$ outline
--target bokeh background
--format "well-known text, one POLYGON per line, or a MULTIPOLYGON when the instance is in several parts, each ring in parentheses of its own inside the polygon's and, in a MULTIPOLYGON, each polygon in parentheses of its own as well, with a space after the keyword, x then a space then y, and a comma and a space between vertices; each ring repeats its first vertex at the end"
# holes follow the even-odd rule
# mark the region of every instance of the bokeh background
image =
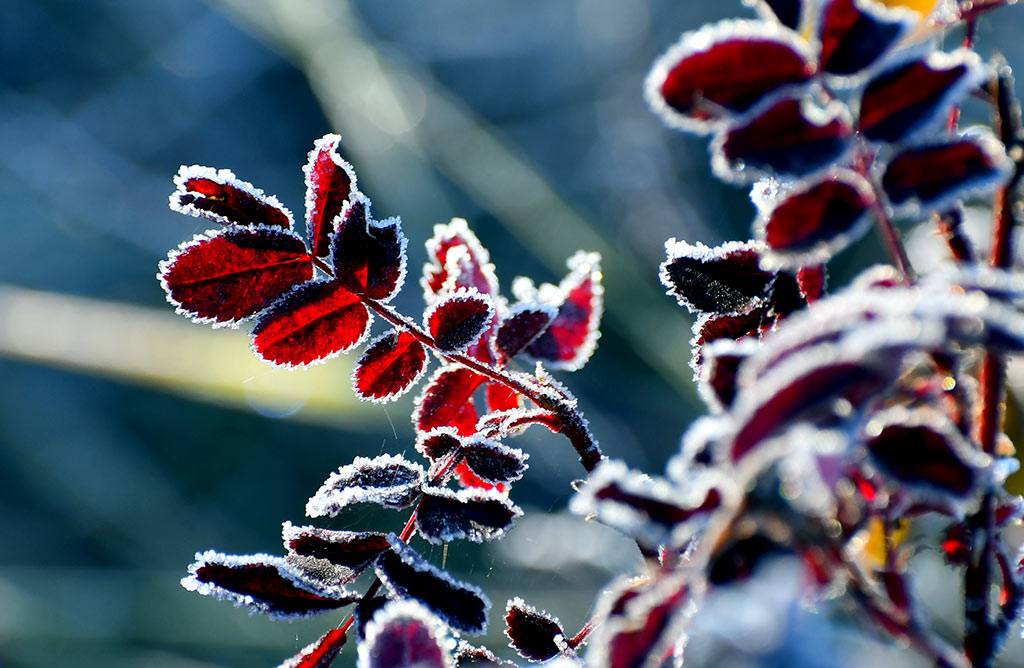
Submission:
MULTIPOLYGON (((182 590, 177 583, 194 552, 211 546, 229 552, 280 551, 280 521, 301 521, 305 501, 330 471, 357 455, 411 451, 410 398, 387 407, 353 401, 346 358, 309 371, 276 372, 249 355, 245 333, 197 327, 174 315, 154 277, 157 262, 176 244, 208 226, 167 210, 172 175, 182 163, 228 167, 301 213, 303 190, 300 168, 314 138, 336 130, 380 216, 401 215, 410 241, 410 268, 420 268, 433 224, 465 216, 491 251, 504 287, 519 273, 554 282, 577 247, 604 253, 608 308, 599 349, 588 367, 568 378, 607 453, 654 472, 671 455, 685 426, 700 412, 687 365, 691 322, 658 287, 657 270, 666 237, 713 242, 746 237, 752 213, 745 193, 709 179, 704 140, 667 131, 646 108, 640 89, 649 65, 684 30, 745 11, 737 0, 712 3, 663 0, 530 0, 516 3, 310 0, 0 0, 0 531, 0 666, 269 667, 315 638, 333 619, 277 624, 182 590)), ((517 592, 577 627, 586 619, 594 595, 613 574, 636 564, 634 549, 615 535, 564 513, 578 467, 565 443, 532 431, 518 443, 532 453, 531 470, 513 498, 529 512, 505 542, 427 552, 488 591, 498 611, 517 592)), ((812 654, 775 654, 761 665, 828 665, 844 647, 845 665, 900 665, 906 657, 845 627, 831 630, 825 653, 819 620, 777 637, 781 645, 812 647, 812 654)), ((954 634, 957 603, 934 556, 924 555, 925 588, 936 589, 934 609, 954 634)), ((1019 13, 1010 21, 985 21, 979 39, 1020 57, 1019 13)), ((833 283, 881 254, 871 238, 835 262, 833 283)), ((754 627, 777 619, 780 601, 751 592, 754 627)), ((400 525, 402 518, 365 512, 346 517, 338 526, 400 525)), ((415 279, 396 303, 409 314, 423 307, 415 279)), ((710 653, 704 657, 716 665, 756 665, 750 655, 710 653)))

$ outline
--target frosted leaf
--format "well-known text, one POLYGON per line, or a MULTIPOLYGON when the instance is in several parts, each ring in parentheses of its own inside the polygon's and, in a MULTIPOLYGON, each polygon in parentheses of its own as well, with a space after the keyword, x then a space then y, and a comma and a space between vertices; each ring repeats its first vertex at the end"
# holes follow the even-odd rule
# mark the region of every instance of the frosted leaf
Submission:
POLYGON ((901 8, 891 8, 870 0, 822 0, 823 4, 818 30, 818 39, 821 44, 819 59, 822 70, 832 76, 832 84, 850 85, 858 81, 852 78, 884 59, 885 55, 918 25, 920 18, 915 12, 901 8))
POLYGON ((645 82, 645 92, 648 103, 668 126, 688 131, 703 133, 714 130, 737 115, 744 114, 777 91, 807 83, 816 72, 810 45, 795 32, 779 24, 759 21, 727 20, 687 33, 655 62, 645 82))
POLYGON ((503 316, 496 334, 496 346, 499 352, 507 359, 511 359, 521 352, 542 334, 555 318, 558 312, 557 308, 552 305, 531 303, 517 303, 503 316))
POLYGON ((526 353, 534 359, 545 362, 552 369, 574 371, 583 367, 595 350, 600 336, 599 328, 603 311, 603 275, 601 271, 599 254, 580 251, 567 260, 568 274, 557 286, 541 286, 538 296, 540 302, 558 308, 557 315, 545 330, 527 346, 526 353))
POLYGON ((424 315, 424 324, 441 352, 459 353, 464 351, 483 334, 495 316, 495 310, 491 299, 472 288, 461 288, 439 299, 428 308, 424 315))
POLYGON ((747 311, 737 313, 715 314, 705 314, 698 317, 692 327, 693 336, 690 341, 691 355, 689 366, 693 372, 694 382, 700 382, 704 357, 704 349, 710 344, 720 340, 740 341, 750 337, 755 337, 772 322, 768 308, 761 306, 756 306, 747 311))
POLYGON ((425 473, 420 465, 409 461, 401 455, 381 455, 372 459, 361 457, 355 458, 351 464, 342 467, 330 476, 306 505, 306 514, 310 517, 336 516, 347 506, 357 503, 373 503, 394 509, 401 509, 411 505, 419 493, 420 487, 425 480, 425 473))
POLYGON ((990 482, 991 459, 968 442, 950 420, 937 411, 922 409, 912 411, 902 407, 894 407, 872 416, 865 428, 866 436, 865 446, 869 460, 883 475, 894 481, 904 490, 911 490, 917 498, 962 512, 976 505, 975 493, 990 482))
POLYGON ((363 341, 370 329, 371 315, 359 297, 335 281, 322 279, 308 282, 294 288, 270 306, 258 319, 252 333, 252 349, 260 358, 273 364, 288 367, 309 365, 326 361, 353 348, 363 341))
POLYGON ((407 331, 389 330, 369 343, 352 372, 353 389, 358 397, 365 400, 382 403, 394 400, 406 393, 426 374, 428 359, 426 349, 414 335, 407 331))
POLYGON ((498 282, 489 254, 463 218, 453 218, 449 223, 435 226, 433 236, 426 243, 428 261, 424 266, 421 284, 424 290, 424 300, 429 305, 439 297, 461 287, 473 287, 483 294, 493 296, 498 295, 498 282))
POLYGON ((486 629, 490 602, 477 587, 454 580, 450 575, 426 561, 410 547, 393 535, 389 537, 391 548, 380 556, 375 566, 376 573, 392 596, 415 599, 452 628, 470 634, 482 634, 486 629))
POLYGON ((761 246, 753 242, 729 242, 712 248, 698 242, 694 244, 672 238, 665 243, 666 257, 660 268, 660 278, 668 293, 692 313, 738 313, 759 305, 775 275, 760 268, 761 246))
POLYGON ((717 444, 719 440, 728 434, 731 427, 731 421, 728 415, 702 416, 692 423, 683 436, 680 452, 668 461, 667 474, 671 481, 684 488, 691 484, 694 478, 704 475, 720 463, 716 458, 719 451, 717 444))
POLYGON ((180 581, 185 589, 199 594, 233 602, 237 606, 248 607, 251 611, 263 613, 277 619, 286 619, 316 614, 342 607, 359 599, 360 594, 349 591, 340 586, 330 586, 311 581, 281 558, 263 554, 233 556, 211 551, 196 554, 194 563, 189 566, 189 575, 180 581))
POLYGON ((268 195, 248 182, 238 179, 231 170, 223 169, 218 170, 197 165, 186 166, 182 165, 174 179, 176 190, 169 196, 170 209, 183 214, 207 219, 225 225, 239 225, 244 226, 261 225, 290 229, 293 225, 292 213, 280 203, 276 197, 268 195))
POLYGON ((521 479, 528 466, 525 461, 530 457, 521 450, 507 446, 498 442, 477 436, 466 440, 464 447, 465 462, 474 473, 486 482, 493 483, 510 483, 521 479))
POLYGON ((355 191, 335 224, 335 229, 331 242, 331 255, 336 279, 354 293, 377 300, 387 302, 400 290, 405 278, 407 259, 406 251, 407 241, 398 218, 390 218, 378 221, 372 218, 370 200, 361 193, 355 191))
POLYGON ((767 20, 776 21, 789 28, 799 32, 804 24, 808 0, 744 0, 744 4, 755 7, 760 15, 767 20))
POLYGON ((460 641, 456 649, 455 656, 455 665, 459 668, 517 668, 515 663, 501 659, 488 649, 486 647, 473 645, 464 641, 460 641))
POLYGON ((739 368, 758 348, 757 342, 749 338, 737 341, 730 339, 719 339, 703 346, 703 359, 699 372, 697 391, 713 413, 725 412, 732 404, 738 391, 737 383, 739 368))
POLYGON ((861 135, 871 141, 885 143, 904 141, 936 130, 947 118, 952 107, 960 103, 966 95, 983 84, 992 74, 977 54, 968 49, 959 49, 951 53, 928 51, 923 54, 916 50, 908 50, 903 57, 889 63, 866 84, 859 98, 858 125, 861 135))
POLYGON ((573 513, 586 517, 593 517, 652 548, 667 545, 680 546, 718 510, 727 502, 722 486, 713 486, 710 476, 700 488, 683 490, 664 480, 657 479, 632 471, 622 461, 606 460, 599 465, 573 499, 569 507, 573 513))
POLYGON ((171 304, 175 306, 176 312, 198 323, 211 324, 216 327, 232 327, 260 312, 294 286, 313 278, 313 268, 304 243, 296 234, 283 229, 258 225, 250 227, 232 226, 199 234, 170 252, 167 259, 160 263, 157 276, 171 304))
POLYGON ((424 487, 423 495, 417 508, 416 526, 420 535, 429 542, 437 544, 464 539, 477 543, 500 538, 512 525, 515 518, 522 515, 522 511, 498 491, 475 488, 462 489, 458 492, 438 487, 424 487))
POLYGON ((841 102, 833 101, 821 108, 808 98, 786 94, 756 109, 744 122, 726 127, 717 134, 710 147, 712 158, 711 163, 714 174, 723 180, 738 183, 749 183, 768 176, 795 178, 808 177, 833 165, 844 162, 853 146, 854 130, 848 109, 841 102))
POLYGON ((417 436, 415 447, 422 455, 433 462, 443 458, 455 451, 462 449, 463 441, 454 427, 438 427, 426 432, 420 432, 417 436))
POLYGON ((365 628, 365 640, 359 645, 358 668, 451 668, 453 664, 446 649, 447 641, 447 631, 442 623, 428 610, 414 601, 392 601, 376 612, 365 628))
POLYGON ((460 434, 475 434, 478 417, 472 402, 473 395, 486 379, 472 370, 457 364, 452 364, 439 369, 424 386, 421 394, 417 397, 412 415, 413 425, 418 432, 426 432, 438 427, 454 426, 460 434))
POLYGON ((519 435, 529 426, 535 424, 542 424, 551 431, 557 433, 559 425, 559 417, 546 409, 532 408, 534 409, 520 408, 503 411, 496 411, 483 416, 479 420, 477 424, 477 430, 493 438, 500 438, 519 435))
POLYGON ((945 210, 959 199, 988 193, 1005 182, 1011 174, 1012 164, 1004 146, 989 130, 974 129, 956 136, 929 140, 908 146, 889 160, 881 177, 881 185, 898 215, 922 217, 930 212, 945 210))
POLYGON ((386 534, 374 532, 365 532, 330 530, 311 526, 295 526, 286 521, 281 529, 284 547, 291 552, 303 556, 324 559, 344 570, 349 581, 355 579, 382 552, 390 546, 386 534))
POLYGON ((641 668, 658 668, 667 654, 671 654, 673 647, 683 632, 688 621, 696 611, 695 599, 702 593, 702 587, 688 581, 686 572, 668 573, 653 582, 640 585, 629 583, 626 589, 614 589, 606 594, 599 606, 602 612, 591 636, 585 662, 592 668, 617 668, 621 666, 635 666, 641 668))
POLYGON ((505 613, 505 634, 509 639, 509 645, 522 657, 533 662, 546 661, 562 653, 560 644, 564 643, 565 633, 559 620, 548 613, 528 605, 522 598, 516 597, 507 602, 505 613))
POLYGON ((306 227, 314 256, 322 257, 329 254, 330 236, 334 231, 335 221, 357 188, 357 178, 352 165, 342 159, 338 152, 341 137, 336 134, 327 134, 316 141, 303 168, 306 187, 305 203, 306 215, 306 227))
POLYGON ((871 185, 861 176, 851 171, 835 169, 818 179, 800 185, 758 218, 754 225, 756 237, 766 245, 760 265, 766 269, 784 269, 797 270, 801 267, 823 263, 864 235, 871 223, 868 213, 875 201, 871 185))

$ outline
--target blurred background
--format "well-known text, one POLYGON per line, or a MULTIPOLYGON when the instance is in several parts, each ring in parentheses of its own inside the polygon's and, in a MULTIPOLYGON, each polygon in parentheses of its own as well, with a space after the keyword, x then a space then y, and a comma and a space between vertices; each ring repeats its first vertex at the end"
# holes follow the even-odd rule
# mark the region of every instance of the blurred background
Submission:
MULTIPOLYGON (((417 271, 433 224, 463 215, 490 249, 504 287, 519 273, 556 282, 577 247, 604 253, 607 307, 600 347, 587 368, 568 378, 607 453, 656 472, 673 452, 686 425, 701 412, 687 366, 691 322, 656 282, 663 244, 670 235, 711 243, 747 237, 752 211, 745 193, 709 179, 704 140, 668 131, 647 109, 640 89, 650 63, 685 30, 745 11, 737 0, 713 3, 660 0, 531 0, 516 3, 241 0, 0 0, 0 443, 0 666, 272 666, 312 640, 335 619, 279 624, 183 591, 177 583, 196 550, 280 552, 280 522, 301 521, 305 502, 330 472, 356 455, 411 451, 410 398, 389 406, 358 404, 349 390, 350 358, 306 371, 276 372, 250 356, 245 332, 208 330, 174 315, 153 275, 168 250, 209 225, 167 210, 172 177, 181 163, 228 167, 301 214, 304 187, 300 169, 314 138, 337 130, 379 217, 400 215, 410 240, 410 268, 417 271)), ((612 533, 564 513, 578 465, 566 444, 532 431, 517 444, 531 452, 531 470, 513 496, 528 514, 506 540, 492 546, 454 546, 446 557, 453 571, 487 589, 497 612, 517 592, 577 629, 586 620, 594 595, 615 574, 636 564, 635 550, 612 533)), ((852 657, 846 665, 903 665, 906 656, 846 628, 832 640, 852 657)), ((1017 22, 984 21, 979 41, 1006 49, 1011 62, 1023 62, 1017 22)), ((831 281, 841 285, 854 268, 882 257, 873 238, 837 259, 831 281)), ((955 625, 957 594, 946 587, 934 607, 955 625)), ((347 527, 403 521, 366 512, 334 525, 347 527)), ((409 314, 423 307, 415 279, 397 302, 409 314)), ((945 576, 933 555, 923 555, 926 586, 945 576)), ((755 665, 755 659, 722 651, 716 665, 755 665)), ((786 653, 761 665, 816 662, 786 653)), ((820 638, 814 624, 781 639, 820 638)), ((766 604, 761 622, 777 620, 777 600, 766 604)), ((929 253, 929 234, 921 234, 914 253, 929 253)), ((502 632, 494 614, 492 641, 502 632)), ((352 665, 350 648, 338 665, 352 665)))

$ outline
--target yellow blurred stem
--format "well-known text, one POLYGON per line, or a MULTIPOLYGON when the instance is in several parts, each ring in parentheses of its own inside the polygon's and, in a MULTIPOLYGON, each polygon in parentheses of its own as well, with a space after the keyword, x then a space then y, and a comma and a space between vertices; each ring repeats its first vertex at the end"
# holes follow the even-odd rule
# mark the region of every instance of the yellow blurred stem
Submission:
POLYGON ((0 284, 0 355, 31 362, 129 382, 217 404, 252 410, 268 416, 286 417, 359 429, 377 428, 373 410, 355 399, 350 388, 351 360, 343 357, 306 370, 275 369, 257 360, 250 350, 247 334, 236 330, 216 330, 190 323, 168 309, 155 309, 0 284))

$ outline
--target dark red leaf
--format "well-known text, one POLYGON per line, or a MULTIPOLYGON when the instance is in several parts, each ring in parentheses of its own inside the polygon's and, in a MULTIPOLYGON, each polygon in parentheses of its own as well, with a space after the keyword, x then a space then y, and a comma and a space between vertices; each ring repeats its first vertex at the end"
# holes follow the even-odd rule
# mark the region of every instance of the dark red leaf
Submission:
POLYGON ((357 363, 353 375, 353 386, 356 393, 360 398, 377 402, 383 402, 395 399, 409 390, 425 373, 427 366, 427 356, 425 347, 411 334, 405 331, 390 330, 371 342, 357 363))
POLYGON ((325 633, 321 638, 306 647, 293 657, 281 664, 278 668, 329 668, 344 646, 347 639, 347 633, 339 628, 334 628, 325 633))
POLYGON ((412 415, 413 423, 418 432, 427 432, 437 427, 455 426, 460 434, 475 434, 477 415, 471 401, 473 394, 485 381, 484 377, 458 364, 441 368, 426 385, 416 401, 416 407, 412 415))
POLYGON ((561 653, 560 643, 566 642, 565 633, 559 621, 548 613, 530 606, 522 599, 517 597, 507 602, 505 616, 505 635, 509 638, 511 647, 522 657, 531 661, 548 661, 561 653))
POLYGON ((966 194, 987 191, 1001 184, 1009 176, 1010 161, 1002 144, 990 134, 980 132, 918 145, 904 150, 891 159, 882 176, 882 185, 893 206, 909 212, 940 210, 966 194))
POLYGON ((694 607, 691 603, 691 587, 681 574, 672 574, 654 582, 623 601, 624 609, 621 615, 607 617, 605 622, 598 626, 592 637, 590 657, 593 665, 614 668, 661 666, 664 655, 670 651, 679 639, 685 624, 694 607))
POLYGON ((514 663, 500 659, 495 654, 485 647, 472 645, 462 640, 457 648, 454 659, 456 668, 518 668, 514 663))
POLYGON ((359 648, 359 668, 450 668, 451 664, 446 648, 447 636, 444 626, 424 607, 412 601, 392 601, 376 612, 366 626, 365 637, 359 648))
POLYGON ((860 98, 858 128, 863 136, 872 141, 894 143, 905 139, 919 131, 930 127, 945 119, 950 108, 972 89, 983 83, 986 73, 977 54, 967 49, 961 49, 953 53, 931 52, 925 55, 890 65, 867 83, 860 98))
POLYGON ((699 370, 698 392, 714 412, 724 412, 730 408, 737 394, 737 378, 740 365, 756 350, 756 345, 749 341, 735 341, 731 339, 720 339, 705 346, 702 351, 703 358, 699 370))
POLYGON ((260 316, 252 334, 253 350, 266 361, 287 366, 301 366, 324 360, 351 349, 362 341, 369 331, 371 315, 358 297, 335 280, 317 280, 296 287, 275 303, 260 316))
POLYGON ((171 252, 166 260, 160 263, 158 276, 170 302, 176 307, 177 312, 202 323, 212 323, 220 326, 233 325, 258 313, 290 288, 313 277, 313 268, 304 244, 298 236, 282 229, 259 226, 242 228, 230 227, 197 235, 171 252))
POLYGON ((381 455, 371 459, 357 456, 351 464, 342 467, 328 478, 306 505, 307 517, 335 516, 348 506, 357 503, 372 503, 395 509, 405 508, 415 500, 425 479, 425 473, 419 464, 409 461, 400 455, 381 455))
POLYGON ((941 419, 938 414, 913 413, 897 408, 876 417, 868 424, 868 438, 866 446, 872 462, 883 474, 907 487, 920 488, 929 492, 961 498, 970 496, 981 482, 987 460, 967 443, 953 424, 941 419))
POLYGON ((185 589, 204 595, 230 601, 276 618, 290 618, 315 614, 342 607, 359 599, 360 595, 343 588, 309 580, 279 557, 264 555, 231 556, 211 551, 196 554, 196 560, 189 568, 189 575, 180 582, 185 589))
POLYGON ((464 449, 465 462, 476 475, 485 482, 493 484, 514 482, 521 479, 527 467, 526 461, 529 457, 519 449, 509 447, 495 441, 477 437, 464 440, 464 449))
POLYGON ((421 280, 426 303, 430 304, 438 297, 456 290, 461 287, 474 288, 483 294, 493 297, 498 294, 498 282, 488 253, 463 218, 454 218, 449 224, 435 226, 433 236, 426 244, 428 260, 424 267, 424 274, 421 280))
POLYGON ((478 476, 464 460, 456 464, 455 473, 462 487, 486 490, 495 490, 502 494, 506 493, 507 487, 504 483, 491 483, 478 476))
POLYGON ((646 83, 648 100, 670 125, 688 129, 704 130, 711 122, 727 118, 732 114, 745 112, 774 92, 784 87, 808 82, 816 71, 805 42, 794 32, 774 23, 754 21, 724 21, 687 34, 655 63, 646 83))
POLYGON ((248 182, 240 180, 228 169, 217 170, 207 167, 194 165, 181 167, 174 181, 177 190, 170 196, 170 209, 184 214, 208 219, 225 225, 232 224, 247 226, 263 225, 290 229, 293 224, 292 214, 273 196, 268 196, 248 182))
POLYGON ((328 134, 316 141, 303 169, 306 183, 306 226, 315 257, 323 257, 328 255, 330 247, 330 237, 334 230, 335 220, 352 194, 356 192, 357 180, 353 167, 339 156, 337 150, 341 137, 335 134, 328 134))
POLYGON ((426 432, 420 432, 416 441, 415 448, 425 457, 432 461, 436 461, 463 447, 463 438, 459 436, 458 431, 453 427, 438 427, 426 432))
POLYGON ((851 146, 854 131, 845 106, 834 101, 822 109, 804 98, 786 96, 763 107, 746 123, 730 127, 720 132, 712 145, 713 156, 712 167, 719 178, 739 182, 749 182, 765 176, 802 177, 841 161, 851 146))
POLYGON ((751 242, 731 242, 712 248, 699 243, 695 244, 671 239, 666 244, 667 259, 662 263, 660 271, 661 282, 680 304, 692 312, 738 313, 760 304, 775 274, 760 268, 760 253, 751 242))
POLYGON ((654 479, 629 469, 619 460, 605 460, 591 476, 572 501, 572 511, 580 516, 592 517, 654 549, 663 545, 681 546, 692 534, 698 524, 704 521, 723 504, 722 492, 715 487, 683 491, 664 480, 654 479))
POLYGON ((440 350, 444 352, 462 352, 472 343, 478 339, 488 326, 494 316, 494 308, 489 298, 474 289, 460 289, 440 299, 430 306, 424 317, 426 327, 440 350))
POLYGON ((783 25, 798 32, 802 28, 805 0, 755 0, 756 6, 762 10, 783 25))
MULTIPOLYGON (((539 336, 543 333, 557 315, 557 308, 547 305, 522 303, 514 306, 503 317, 498 328, 496 338, 496 347, 505 359, 511 359, 522 351, 539 336)), ((498 410, 492 405, 491 410, 498 410)))
MULTIPOLYGON (((819 360, 813 353, 805 352, 809 363, 800 365, 796 371, 782 375, 778 384, 763 382, 761 390, 765 398, 742 412, 740 425, 728 448, 729 457, 735 463, 749 455, 764 439, 790 424, 802 414, 829 405, 842 398, 861 400, 888 385, 891 378, 875 368, 859 362, 842 360, 829 361, 819 360)), ((896 374, 898 368, 890 370, 896 374)))
POLYGON ((690 342, 692 350, 690 364, 695 378, 700 379, 704 348, 709 344, 718 340, 738 341, 747 337, 756 336, 761 328, 771 320, 766 307, 756 307, 747 311, 734 314, 712 315, 701 315, 693 325, 693 337, 690 342))
POLYGON ((570 272, 559 284, 552 305, 558 307, 558 313, 550 325, 525 349, 530 356, 544 362, 551 368, 571 371, 580 369, 586 364, 596 347, 600 334, 599 327, 603 309, 603 289, 599 254, 579 252, 566 262, 570 272))
POLYGON ((824 264, 811 266, 801 267, 797 273, 797 282, 800 294, 807 303, 811 303, 821 298, 825 295, 827 280, 827 272, 824 264))
POLYGON ((774 206, 757 224, 759 238, 765 242, 769 250, 764 256, 768 267, 798 269, 803 266, 823 263, 864 234, 870 223, 868 212, 874 201, 871 186, 864 178, 849 170, 836 170, 794 190, 774 206))
POLYGON ((391 549, 380 556, 376 564, 377 575, 391 594, 397 597, 415 599, 453 628, 471 634, 482 634, 486 629, 488 612, 490 604, 486 597, 477 587, 457 581, 445 572, 430 564, 411 548, 396 537, 390 535, 391 549))
POLYGON ((331 247, 334 268, 336 279, 353 292, 374 299, 386 301, 396 294, 404 281, 406 269, 406 249, 407 241, 398 218, 391 218, 380 221, 372 220, 369 199, 358 192, 354 192, 336 225, 331 247))
POLYGON ((521 510, 498 491, 470 488, 455 492, 447 488, 425 487, 417 509, 416 524, 418 533, 429 542, 440 544, 463 539, 478 543, 499 538, 511 527, 515 518, 522 514, 521 510))
POLYGON ((872 0, 826 0, 818 28, 821 45, 820 60, 822 69, 827 73, 840 76, 848 76, 856 74, 876 63, 910 31, 919 22, 919 16, 911 10, 889 9, 872 0))
POLYGON ((326 560, 345 571, 354 578, 361 572, 382 552, 390 546, 385 533, 328 530, 310 526, 294 526, 286 521, 283 527, 283 541, 286 549, 298 555, 326 560))

